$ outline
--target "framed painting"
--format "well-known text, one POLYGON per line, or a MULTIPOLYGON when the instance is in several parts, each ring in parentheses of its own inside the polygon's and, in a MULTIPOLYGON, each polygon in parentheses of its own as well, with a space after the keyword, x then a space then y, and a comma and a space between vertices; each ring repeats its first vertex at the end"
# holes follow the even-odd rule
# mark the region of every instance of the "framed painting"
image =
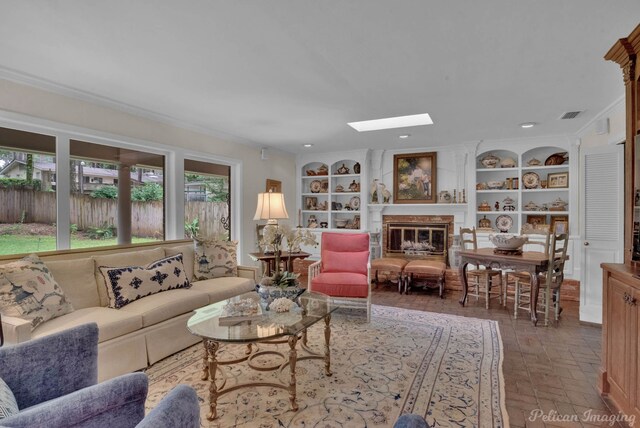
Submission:
POLYGON ((531 225, 535 228, 537 229, 546 224, 546 215, 527 215, 526 222, 527 223, 531 225))
POLYGON ((437 203, 437 153, 433 152, 426 153, 406 154, 398 154, 394 155, 393 172, 393 202, 397 204, 416 204, 437 203))
POLYGON ((266 192, 282 193, 282 182, 277 180, 267 179, 266 180, 266 192))
POLYGON ((549 173, 547 176, 547 188, 567 188, 569 185, 568 177, 570 172, 558 172, 556 173, 549 173))
POLYGON ((550 218, 550 222, 551 224, 550 229, 553 233, 558 234, 564 234, 568 233, 568 216, 564 215, 552 215, 550 218))

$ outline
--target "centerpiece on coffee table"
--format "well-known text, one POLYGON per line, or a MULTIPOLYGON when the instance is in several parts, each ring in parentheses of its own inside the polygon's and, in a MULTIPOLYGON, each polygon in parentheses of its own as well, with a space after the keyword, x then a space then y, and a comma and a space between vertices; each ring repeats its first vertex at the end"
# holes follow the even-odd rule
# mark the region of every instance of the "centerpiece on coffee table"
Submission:
POLYGON ((281 270, 281 256, 283 247, 286 248, 289 254, 301 251, 300 245, 316 246, 317 242, 314 234, 308 230, 304 230, 300 228, 293 229, 288 225, 265 225, 263 238, 260 244, 272 247, 275 257, 275 268, 273 275, 263 277, 258 286, 257 290, 262 300, 266 305, 267 311, 270 305, 275 299, 282 298, 295 299, 305 291, 299 287, 299 274, 285 270, 281 270))

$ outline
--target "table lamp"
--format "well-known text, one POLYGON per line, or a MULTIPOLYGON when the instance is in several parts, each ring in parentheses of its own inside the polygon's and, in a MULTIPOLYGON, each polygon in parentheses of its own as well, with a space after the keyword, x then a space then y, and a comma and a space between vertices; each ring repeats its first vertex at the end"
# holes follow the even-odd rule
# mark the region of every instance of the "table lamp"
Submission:
POLYGON ((283 193, 272 192, 259 193, 258 195, 257 208, 254 216, 254 220, 267 220, 267 225, 278 225, 278 219, 288 219, 289 217, 287 212, 283 193))

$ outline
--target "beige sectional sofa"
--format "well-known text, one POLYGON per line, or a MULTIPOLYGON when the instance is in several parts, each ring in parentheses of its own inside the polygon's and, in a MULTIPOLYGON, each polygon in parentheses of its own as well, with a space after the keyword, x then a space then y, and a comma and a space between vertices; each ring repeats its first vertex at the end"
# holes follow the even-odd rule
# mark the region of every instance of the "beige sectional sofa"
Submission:
POLYGON ((191 241, 181 240, 124 249, 98 249, 45 254, 41 256, 74 308, 73 312, 48 321, 37 327, 32 333, 29 321, 17 318, 2 317, 2 327, 7 343, 16 343, 43 336, 89 322, 97 322, 99 329, 98 376, 100 381, 143 368, 200 341, 188 332, 186 324, 193 310, 255 289, 257 269, 252 267, 238 266, 238 277, 225 277, 192 282, 191 288, 165 291, 142 298, 119 309, 107 308, 108 302, 104 280, 98 269, 99 266, 144 266, 163 257, 182 253, 186 272, 191 281, 194 277, 194 247, 191 241))

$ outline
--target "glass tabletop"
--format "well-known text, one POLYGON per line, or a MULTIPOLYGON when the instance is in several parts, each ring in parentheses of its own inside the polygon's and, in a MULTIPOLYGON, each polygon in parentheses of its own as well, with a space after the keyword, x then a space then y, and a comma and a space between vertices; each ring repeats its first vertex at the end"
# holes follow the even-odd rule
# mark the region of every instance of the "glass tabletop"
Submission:
POLYGON ((298 298, 297 303, 290 311, 279 313, 273 310, 267 310, 264 303, 261 303, 259 295, 255 292, 250 292, 215 303, 196 310, 194 315, 187 322, 188 329, 192 334, 208 339, 224 342, 251 342, 293 335, 301 332, 327 316, 338 308, 327 295, 307 291, 298 298))

